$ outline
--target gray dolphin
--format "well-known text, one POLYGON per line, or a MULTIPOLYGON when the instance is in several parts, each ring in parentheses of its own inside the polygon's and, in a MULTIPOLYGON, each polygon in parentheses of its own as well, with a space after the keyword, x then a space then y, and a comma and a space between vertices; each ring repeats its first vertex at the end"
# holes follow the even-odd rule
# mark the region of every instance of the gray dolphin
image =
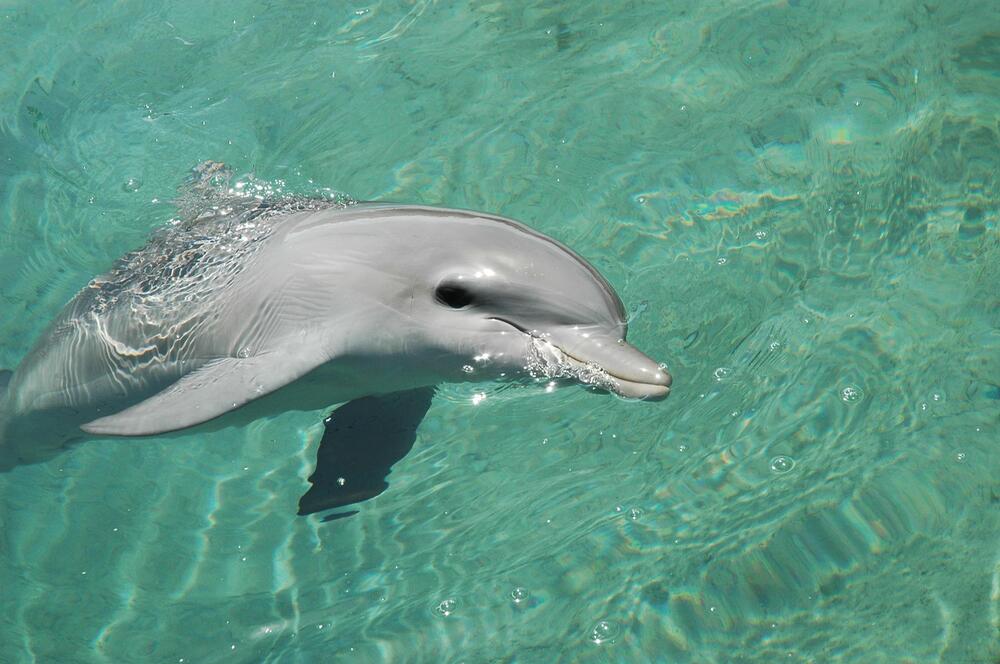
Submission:
MULTIPOLYGON (((0 468, 45 459, 82 434, 105 436, 146 436, 194 427, 235 411, 251 419, 289 410, 313 410, 371 395, 381 395, 447 382, 478 381, 523 375, 571 378, 630 398, 659 399, 668 395, 672 378, 662 366, 625 342, 627 328, 622 301, 596 269, 564 245, 516 221, 491 214, 414 205, 370 204, 336 205, 326 200, 274 205, 255 200, 240 210, 221 209, 161 231, 142 249, 124 257, 110 272, 93 280, 62 311, 0 390, 0 468)), ((238 421, 227 415, 221 427, 238 421)))

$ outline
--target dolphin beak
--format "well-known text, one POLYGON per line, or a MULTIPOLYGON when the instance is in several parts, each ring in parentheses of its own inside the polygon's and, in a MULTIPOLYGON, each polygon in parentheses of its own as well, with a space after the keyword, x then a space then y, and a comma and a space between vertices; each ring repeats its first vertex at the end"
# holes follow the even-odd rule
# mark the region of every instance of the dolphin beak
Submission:
POLYGON ((530 337, 534 353, 540 361, 542 375, 557 377, 571 377, 583 383, 605 388, 625 398, 649 400, 662 400, 669 395, 672 378, 666 368, 625 341, 594 326, 573 326, 559 327, 541 332, 534 330, 530 331, 506 319, 494 318, 519 330, 530 337))
POLYGON ((555 330, 545 339, 562 352, 564 360, 580 369, 586 366, 597 367, 610 377, 609 389, 622 397, 647 400, 663 400, 669 395, 672 377, 662 364, 657 362, 630 344, 599 332, 572 328, 568 330, 555 330))
POLYGON ((583 383, 607 389, 625 398, 649 400, 661 400, 669 396, 672 378, 664 366, 615 335, 592 325, 577 325, 549 328, 544 331, 530 330, 508 319, 497 317, 490 317, 525 334, 530 340, 535 359, 528 362, 530 370, 551 377, 571 377, 583 383))

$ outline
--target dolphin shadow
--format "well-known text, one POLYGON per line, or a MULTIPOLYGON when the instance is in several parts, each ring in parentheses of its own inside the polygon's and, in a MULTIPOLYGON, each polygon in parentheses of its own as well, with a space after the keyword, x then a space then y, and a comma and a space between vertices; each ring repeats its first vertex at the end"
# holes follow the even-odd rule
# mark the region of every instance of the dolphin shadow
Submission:
MULTIPOLYGON (((416 430, 430 406, 435 387, 422 387, 416 389, 356 399, 335 409, 327 419, 325 432, 318 449, 316 468, 308 480, 312 485, 299 501, 298 514, 305 515, 356 503, 375 497, 388 489, 387 477, 392 466, 411 450, 416 438, 416 430)), ((325 522, 357 514, 358 510, 326 515, 321 521, 325 522)))

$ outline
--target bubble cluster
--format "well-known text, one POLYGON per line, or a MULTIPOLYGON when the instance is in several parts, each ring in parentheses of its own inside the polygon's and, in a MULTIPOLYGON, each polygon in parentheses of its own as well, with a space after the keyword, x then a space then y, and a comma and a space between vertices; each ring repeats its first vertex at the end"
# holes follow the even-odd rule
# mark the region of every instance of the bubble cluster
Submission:
POLYGON ((843 388, 840 393, 841 399, 846 403, 856 403, 862 400, 864 396, 863 391, 858 386, 850 385, 843 388))

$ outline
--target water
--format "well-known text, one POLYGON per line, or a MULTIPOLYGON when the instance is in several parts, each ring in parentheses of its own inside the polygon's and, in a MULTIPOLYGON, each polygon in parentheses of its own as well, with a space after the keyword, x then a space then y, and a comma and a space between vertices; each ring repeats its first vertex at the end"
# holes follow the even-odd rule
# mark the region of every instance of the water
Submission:
POLYGON ((664 404, 629 403, 582 389, 483 385, 443 388, 386 491, 349 518, 328 523, 294 514, 313 462, 324 413, 288 415, 236 430, 170 440, 98 441, 0 478, 0 662, 813 662, 994 662, 1000 655, 1000 330, 1000 191, 1000 6, 987 2, 788 2, 484 3, 379 2, 303 7, 266 3, 7 3, 0 15, 0 364, 13 367, 65 300, 177 213, 168 202, 194 164, 221 160, 281 191, 469 207, 517 217, 571 245, 600 268, 620 292, 632 316, 629 340, 670 365, 675 392, 664 404))

